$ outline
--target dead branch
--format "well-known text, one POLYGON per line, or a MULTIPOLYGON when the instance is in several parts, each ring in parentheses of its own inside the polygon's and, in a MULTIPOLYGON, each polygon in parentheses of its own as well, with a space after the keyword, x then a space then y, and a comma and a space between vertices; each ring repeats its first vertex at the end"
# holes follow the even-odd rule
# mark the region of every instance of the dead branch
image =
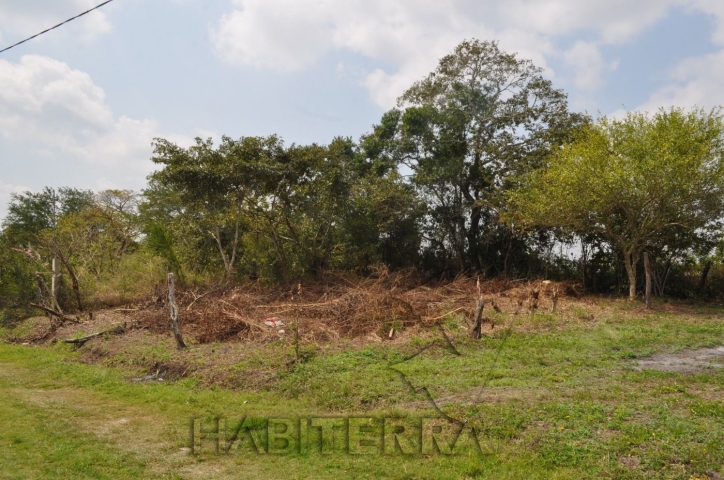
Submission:
POLYGON ((72 289, 73 289, 76 299, 79 311, 83 312, 83 306, 82 306, 79 282, 75 273, 75 271, 69 262, 58 248, 56 253, 68 272, 71 278, 72 289))
POLYGON ((76 324, 80 324, 81 322, 79 320, 69 317, 47 307, 32 303, 29 303, 30 306, 41 310, 61 320, 62 323, 68 322, 76 324))
POLYGON ((501 314, 503 313, 499 306, 498 306, 496 301, 493 297, 492 302, 492 304, 493 308, 496 313, 501 314))
POLYGON ((41 299, 44 291, 50 299, 51 306, 56 313, 63 313, 61 308, 52 290, 48 287, 43 278, 39 272, 35 272, 36 279, 40 293, 41 299))
POLYGON ((517 307, 515 312, 514 315, 518 316, 522 308, 524 301, 522 298, 518 298, 520 299, 517 299, 517 307))
POLYGON ((255 323, 249 321, 240 315, 236 312, 231 311, 227 310, 220 311, 226 316, 233 319, 237 322, 242 324, 250 329, 255 329, 261 332, 265 332, 268 330, 255 323))
POLYGON ((340 302, 342 299, 337 299, 331 301, 322 303, 300 304, 282 304, 262 305, 258 305, 253 308, 285 308, 289 307, 298 308, 311 308, 325 306, 340 302))
POLYGON ((440 316, 433 318, 425 318, 426 321, 430 322, 435 321, 441 319, 458 311, 465 309, 467 307, 460 307, 456 309, 455 309, 440 316))
POLYGON ((204 297, 210 294, 218 291, 224 288, 227 285, 223 285, 219 286, 208 291, 199 296, 195 296, 194 300, 187 306, 186 311, 190 311, 191 307, 199 300, 204 297))
POLYGON ((539 299, 540 291, 540 286, 538 287, 533 289, 531 293, 531 297, 529 302, 530 316, 534 316, 538 308, 539 299))

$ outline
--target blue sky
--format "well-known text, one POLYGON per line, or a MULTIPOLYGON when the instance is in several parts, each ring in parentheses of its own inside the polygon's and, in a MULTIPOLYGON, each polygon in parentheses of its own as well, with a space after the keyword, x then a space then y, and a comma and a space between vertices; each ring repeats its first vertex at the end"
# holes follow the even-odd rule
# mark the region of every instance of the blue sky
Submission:
MULTIPOLYGON (((120 188, 141 189, 154 165, 150 162, 152 137, 164 137, 188 146, 195 136, 210 137, 280 134, 287 143, 329 142, 335 135, 357 137, 367 132, 403 91, 434 68, 438 60, 464 39, 499 40, 502 49, 533 60, 557 86, 568 93, 572 109, 617 116, 625 110, 653 110, 671 105, 713 107, 724 103, 724 2, 720 0, 509 0, 505 2, 458 0, 116 0, 100 10, 0 55, 0 217, 4 215, 10 193, 50 186, 72 186, 91 189, 120 188)), ((93 6, 102 0, 0 0, 0 46, 7 46, 93 6)))

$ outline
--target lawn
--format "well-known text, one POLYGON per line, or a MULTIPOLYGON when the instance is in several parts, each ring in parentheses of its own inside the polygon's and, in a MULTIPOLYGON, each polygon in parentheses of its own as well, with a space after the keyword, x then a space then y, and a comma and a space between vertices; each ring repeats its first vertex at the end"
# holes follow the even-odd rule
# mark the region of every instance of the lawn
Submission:
MULTIPOLYGON (((597 320, 562 321, 545 314, 508 320, 480 341, 468 338, 454 315, 443 321, 442 329, 416 334, 399 341, 304 347, 302 361, 293 363, 290 346, 271 343, 244 345, 223 355, 239 356, 226 375, 240 377, 234 389, 212 386, 192 375, 175 381, 133 382, 138 370, 121 354, 87 365, 89 351, 115 339, 97 339, 78 350, 62 344, 42 347, 0 344, 0 465, 0 478, 396 478, 404 479, 469 478, 574 478, 657 479, 724 478, 724 368, 700 365, 687 374, 638 368, 638 359, 724 345, 723 311, 704 306, 680 312, 650 314, 624 308, 597 320), (399 422, 414 426, 423 420, 446 426, 448 417, 465 432, 449 456, 443 448, 430 448, 430 430, 409 437, 412 447, 394 447, 394 433, 381 427, 399 422), (339 424, 337 443, 327 442, 329 429, 300 428, 301 447, 278 427, 280 422, 290 426, 317 425, 330 415, 327 424, 339 424), (372 426, 366 437, 369 447, 360 449, 348 432, 368 423, 372 426), (218 455, 211 439, 199 440, 212 426, 214 417, 221 417, 218 455), (263 383, 248 381, 266 367, 264 359, 275 368, 263 383), (283 438, 268 453, 268 430, 283 438), (196 441, 191 453, 190 423, 193 416, 196 441), (321 452, 317 433, 324 438, 321 452)), ((223 350, 222 345, 192 346, 188 352, 174 353, 169 336, 156 336, 152 347, 138 347, 135 354, 189 363, 223 350)))

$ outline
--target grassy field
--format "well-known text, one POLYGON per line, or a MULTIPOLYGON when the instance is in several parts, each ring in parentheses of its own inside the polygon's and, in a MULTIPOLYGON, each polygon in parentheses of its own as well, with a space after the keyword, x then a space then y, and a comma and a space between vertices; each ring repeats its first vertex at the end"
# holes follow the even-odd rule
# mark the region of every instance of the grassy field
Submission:
MULTIPOLYGON (((560 321, 550 314, 513 320, 479 341, 469 339, 453 315, 443 323, 454 349, 435 331, 391 343, 353 344, 331 348, 307 346, 303 351, 306 361, 288 365, 290 346, 272 343, 241 346, 223 355, 235 357, 233 365, 224 367, 240 387, 233 390, 210 386, 192 376, 175 381, 134 382, 129 379, 140 371, 121 353, 93 365, 77 361, 113 339, 97 339, 77 350, 61 344, 45 347, 0 344, 0 478, 398 478, 403 479, 470 478, 521 479, 574 478, 657 479, 724 478, 724 369, 698 366, 687 374, 637 368, 637 360, 655 354, 668 354, 724 345, 724 311, 708 307, 692 308, 685 312, 648 314, 624 308, 596 321, 560 321), (234 444, 228 454, 215 455, 207 441, 197 455, 189 452, 189 424, 192 416, 208 427, 208 419, 221 415, 232 423, 246 417, 262 426, 265 418, 303 418, 329 415, 415 418, 440 416, 430 401, 431 397, 440 411, 476 433, 480 450, 471 442, 451 455, 433 453, 355 455, 339 450, 324 455, 313 449, 284 455, 257 453, 234 444), (274 365, 264 382, 250 381, 269 365, 274 365)), ((155 336, 152 343, 133 351, 136 358, 193 362, 222 350, 224 345, 194 346, 188 352, 176 353, 168 336, 155 336)))

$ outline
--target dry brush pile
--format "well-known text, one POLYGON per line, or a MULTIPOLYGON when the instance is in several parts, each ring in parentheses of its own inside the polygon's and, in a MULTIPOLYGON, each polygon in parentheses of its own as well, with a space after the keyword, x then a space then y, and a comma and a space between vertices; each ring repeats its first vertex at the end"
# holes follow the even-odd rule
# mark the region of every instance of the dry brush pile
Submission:
MULTIPOLYGON (((545 307, 549 312, 559 296, 579 296, 573 285, 565 283, 491 280, 479 283, 473 278, 461 276, 451 282, 434 284, 421 282, 414 272, 404 271, 391 273, 382 267, 368 278, 332 276, 321 282, 294 286, 290 289, 270 288, 255 284, 212 290, 202 293, 190 289, 177 292, 182 329, 185 336, 194 338, 199 343, 241 340, 265 341, 282 337, 295 338, 303 342, 325 342, 343 338, 392 338, 400 332, 418 326, 429 326, 448 315, 457 314, 472 319, 477 297, 482 294, 487 306, 499 312, 519 314, 523 311, 534 312, 545 307)), ((148 328, 159 333, 169 331, 168 305, 162 291, 157 293, 153 302, 134 315, 148 328)))

